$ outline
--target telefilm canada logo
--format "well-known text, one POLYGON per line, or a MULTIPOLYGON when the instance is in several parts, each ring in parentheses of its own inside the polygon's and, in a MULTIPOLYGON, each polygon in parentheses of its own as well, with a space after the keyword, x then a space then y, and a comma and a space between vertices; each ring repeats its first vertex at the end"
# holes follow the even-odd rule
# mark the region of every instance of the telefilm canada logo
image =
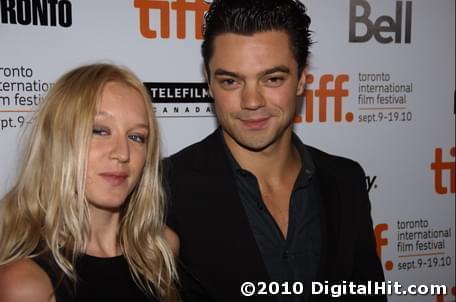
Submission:
POLYGON ((72 26, 72 3, 68 0, 0 0, 0 19, 2 24, 14 24, 39 26, 62 27, 66 28, 72 26))
POLYGON ((396 1, 395 11, 385 15, 381 15, 377 17, 373 16, 371 4, 376 5, 378 1, 356 0, 350 0, 349 27, 349 43, 363 43, 367 42, 373 38, 378 42, 382 44, 386 44, 393 43, 398 44, 402 43, 411 44, 412 28, 412 1, 396 1))
POLYGON ((214 117, 213 100, 209 95, 208 86, 206 83, 151 83, 144 83, 153 101, 155 113, 157 117, 166 118, 191 117, 214 117))

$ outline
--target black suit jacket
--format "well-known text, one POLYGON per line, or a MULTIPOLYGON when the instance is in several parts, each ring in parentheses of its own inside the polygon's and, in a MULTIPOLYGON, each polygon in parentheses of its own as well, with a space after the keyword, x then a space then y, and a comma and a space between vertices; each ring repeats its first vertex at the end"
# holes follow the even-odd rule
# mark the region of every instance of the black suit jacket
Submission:
MULTIPOLYGON (((184 301, 277 301, 273 296, 243 297, 240 293, 240 285, 245 281, 270 281, 238 194, 235 182, 221 138, 219 131, 217 130, 202 141, 192 145, 166 159, 164 163, 164 179, 168 191, 169 205, 167 223, 180 237, 180 249, 181 279, 184 301)), ((381 264, 377 256, 368 196, 365 184, 364 172, 358 164, 350 160, 330 155, 308 146, 316 167, 323 201, 321 205, 321 228, 322 236, 321 261, 319 265, 318 280, 339 282, 343 280, 362 282, 369 280, 384 280, 381 264)), ((340 301, 386 301, 385 297, 341 297, 340 301)), ((328 297, 314 296, 313 301, 326 301, 328 297)), ((339 301, 332 298, 329 301, 339 301)))

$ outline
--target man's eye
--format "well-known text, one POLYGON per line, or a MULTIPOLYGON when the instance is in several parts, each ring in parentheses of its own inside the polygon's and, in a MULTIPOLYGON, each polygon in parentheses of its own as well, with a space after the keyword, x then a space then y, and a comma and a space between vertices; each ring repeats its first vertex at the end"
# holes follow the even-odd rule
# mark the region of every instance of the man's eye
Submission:
POLYGON ((271 77, 266 80, 267 85, 272 86, 274 87, 279 86, 283 83, 284 79, 283 77, 271 77))
POLYGON ((228 88, 232 88, 237 86, 237 81, 233 79, 222 79, 219 81, 222 87, 228 88))

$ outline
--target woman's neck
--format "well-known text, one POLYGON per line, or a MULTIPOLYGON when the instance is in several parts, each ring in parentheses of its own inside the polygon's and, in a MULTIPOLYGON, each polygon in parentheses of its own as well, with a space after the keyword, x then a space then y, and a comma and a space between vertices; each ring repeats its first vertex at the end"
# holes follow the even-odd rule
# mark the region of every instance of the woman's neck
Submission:
POLYGON ((120 246, 118 233, 119 231, 119 222, 120 216, 119 212, 112 212, 91 207, 89 210, 90 214, 89 223, 90 221, 90 233, 89 240, 87 245, 86 254, 99 257, 111 257, 120 255, 122 252, 120 246))

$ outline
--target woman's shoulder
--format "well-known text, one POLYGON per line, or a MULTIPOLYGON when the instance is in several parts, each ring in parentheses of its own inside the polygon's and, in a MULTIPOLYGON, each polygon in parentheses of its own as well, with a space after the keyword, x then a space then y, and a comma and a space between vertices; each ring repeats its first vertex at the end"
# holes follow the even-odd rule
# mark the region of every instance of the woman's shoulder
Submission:
POLYGON ((167 226, 165 226, 164 229, 164 234, 163 232, 164 237, 172 251, 175 257, 176 257, 179 255, 180 245, 180 240, 178 236, 172 229, 167 226))
POLYGON ((2 266, 0 266, 0 301, 5 302, 26 302, 30 301, 45 302, 51 302, 55 301, 54 297, 52 284, 46 272, 34 261, 28 258, 24 258, 2 266))

